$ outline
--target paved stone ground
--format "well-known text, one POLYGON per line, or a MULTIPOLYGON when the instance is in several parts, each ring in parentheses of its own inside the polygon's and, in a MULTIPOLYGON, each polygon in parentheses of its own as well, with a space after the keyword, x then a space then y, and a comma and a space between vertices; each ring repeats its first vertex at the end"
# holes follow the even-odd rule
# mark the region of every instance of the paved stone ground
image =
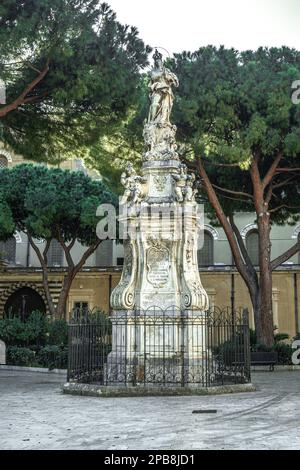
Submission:
POLYGON ((253 374, 252 380, 260 389, 256 392, 217 396, 173 397, 105 398, 81 397, 61 394, 60 385, 64 380, 63 376, 23 372, 10 372, 1 370, 0 375, 0 449, 103 449, 107 450, 124 449, 142 449, 146 450, 163 449, 183 450, 192 449, 300 449, 300 371, 274 372, 260 372, 253 374), (218 414, 191 414, 194 409, 216 409, 218 414))

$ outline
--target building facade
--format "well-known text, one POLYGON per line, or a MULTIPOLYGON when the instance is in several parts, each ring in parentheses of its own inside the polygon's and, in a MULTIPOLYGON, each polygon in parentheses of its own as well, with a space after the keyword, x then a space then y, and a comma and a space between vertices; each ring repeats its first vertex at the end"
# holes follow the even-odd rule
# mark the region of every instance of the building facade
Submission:
MULTIPOLYGON (((19 232, 6 242, 0 242, 0 310, 0 317, 10 311, 28 311, 33 308, 38 308, 48 313, 42 282, 42 271, 37 256, 31 248, 25 233, 19 232)), ((234 266, 230 248, 224 232, 221 227, 213 227, 206 218, 204 222, 203 245, 198 251, 198 259, 203 285, 209 295, 211 304, 221 307, 231 306, 236 307, 247 307, 251 313, 251 304, 247 288, 234 266)), ((108 313, 110 292, 119 281, 124 254, 122 244, 107 240, 102 242, 96 251, 89 257, 83 269, 74 280, 70 292, 67 305, 67 317, 74 307, 94 308, 99 307, 108 313)), ((299 252, 273 273, 273 305, 274 323, 281 332, 286 332, 293 336, 300 328, 299 309, 300 257, 299 252)), ((55 302, 58 297, 61 288, 66 265, 63 250, 57 241, 53 240, 48 254, 50 289, 55 302)), ((258 236, 254 213, 241 213, 236 218, 236 223, 244 240, 253 263, 258 265, 258 236)), ((271 232, 271 257, 275 258, 292 246, 300 236, 300 224, 293 226, 273 226, 271 232)), ((10 167, 26 161, 21 156, 15 154, 0 144, 0 168, 10 167)), ((100 178, 99 174, 86 168, 81 160, 69 160, 59 165, 64 169, 87 172, 92 178, 100 178)), ((86 248, 76 243, 72 249, 72 255, 75 262, 79 259, 86 248)), ((42 241, 39 248, 43 247, 42 241)), ((253 327, 253 317, 251 323, 253 327)))

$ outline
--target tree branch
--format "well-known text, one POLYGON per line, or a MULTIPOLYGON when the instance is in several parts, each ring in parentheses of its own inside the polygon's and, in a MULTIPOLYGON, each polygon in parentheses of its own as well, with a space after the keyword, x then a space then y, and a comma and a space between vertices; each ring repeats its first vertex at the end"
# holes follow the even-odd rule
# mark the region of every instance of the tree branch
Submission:
POLYGON ((242 237, 234 221, 234 218, 232 214, 230 214, 229 219, 231 225, 235 234, 239 247, 245 262, 252 273, 252 274, 257 280, 257 274, 255 270, 251 260, 249 256, 242 237))
POLYGON ((249 282, 249 276, 250 274, 245 264, 240 251, 235 235, 231 226, 224 213, 217 196, 207 174, 200 158, 198 158, 197 161, 199 172, 201 176, 210 202, 216 212, 216 214, 225 232, 232 251, 233 256, 237 267, 241 275, 245 281, 248 286, 249 282))
POLYGON ((83 255, 79 262, 75 265, 74 270, 75 275, 81 268, 82 268, 86 261, 89 257, 95 251, 102 241, 103 240, 98 239, 95 243, 95 244, 89 247, 83 255))
POLYGON ((271 270, 273 270, 275 269, 286 261, 298 252, 300 251, 300 241, 296 243, 289 249, 284 253, 273 260, 270 262, 271 270))
POLYGON ((47 262, 46 264, 44 258, 42 254, 35 243, 34 242, 32 237, 30 233, 28 232, 26 232, 26 234, 30 243, 30 244, 34 250, 37 256, 42 267, 45 268, 43 267, 47 268, 47 262))
POLYGON ((263 190, 264 189, 265 189, 271 181, 275 173, 280 161, 282 158, 282 154, 283 153, 279 152, 271 165, 265 176, 262 181, 263 190))
POLYGON ((278 188, 286 186, 294 183, 294 182, 296 175, 293 176, 286 179, 286 180, 279 183, 273 185, 273 189, 278 189, 278 188))
POLYGON ((281 168, 280 168, 280 167, 276 169, 276 173, 292 172, 293 171, 300 171, 300 168, 298 167, 281 168))
POLYGON ((26 232, 29 242, 31 246, 35 252, 40 262, 42 268, 43 276, 43 283, 44 289, 50 312, 53 316, 55 313, 55 308, 50 290, 49 286, 48 277, 47 254, 47 253, 49 249, 51 240, 47 240, 45 248, 43 252, 43 256, 42 254, 35 243, 34 242, 32 237, 30 233, 26 232))
POLYGON ((64 241, 59 228, 57 228, 57 234, 58 240, 62 247, 64 251, 69 269, 73 270, 74 268, 74 262, 70 253, 70 251, 76 240, 76 238, 72 240, 72 242, 67 246, 64 241))
POLYGON ((223 191, 230 194, 237 196, 241 196, 246 197, 252 199, 253 199, 252 195, 248 193, 235 191, 226 189, 222 187, 220 187, 212 183, 211 183, 213 187, 221 191, 223 191))
POLYGON ((233 167, 240 168, 240 164, 238 163, 227 164, 223 163, 217 163, 212 161, 207 158, 203 158, 202 156, 203 161, 204 161, 209 164, 214 166, 221 167, 233 167))
POLYGON ((292 209, 298 209, 300 208, 299 204, 298 206, 293 206, 285 204, 282 204, 274 208, 269 210, 269 213, 273 213, 278 211, 279 210, 283 208, 292 209))
POLYGON ((20 95, 11 103, 4 106, 0 108, 0 118, 5 116, 10 112, 16 109, 21 105, 25 103, 26 98, 29 99, 27 96, 35 87, 36 85, 42 81, 48 72, 49 70, 49 60, 47 60, 45 68, 39 73, 37 77, 28 84, 20 95))

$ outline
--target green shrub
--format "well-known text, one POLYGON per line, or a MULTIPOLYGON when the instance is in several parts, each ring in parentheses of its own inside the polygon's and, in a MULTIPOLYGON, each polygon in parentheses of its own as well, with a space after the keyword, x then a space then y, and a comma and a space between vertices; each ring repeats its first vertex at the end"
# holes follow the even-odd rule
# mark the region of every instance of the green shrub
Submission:
POLYGON ((46 340, 47 326, 47 320, 44 314, 38 311, 35 311, 31 313, 26 322, 22 321, 20 317, 14 316, 0 320, 0 337, 7 345, 22 346, 27 347, 29 344, 44 345, 46 340))
POLYGON ((13 365, 40 366, 51 368, 65 368, 67 364, 68 326, 67 321, 61 320, 48 321, 44 313, 37 311, 33 311, 24 323, 19 316, 13 316, 0 320, 0 339, 4 341, 8 348, 7 357, 8 363, 13 365))
POLYGON ((68 325, 66 321, 64 320, 55 320, 48 323, 48 334, 47 343, 51 345, 58 345, 62 347, 66 347, 68 343, 68 325))
POLYGON ((37 311, 33 311, 30 315, 25 323, 25 329, 27 333, 27 337, 29 342, 34 343, 38 345, 44 345, 46 341, 48 327, 48 323, 45 314, 41 312, 37 311))
POLYGON ((7 363, 11 365, 30 366, 36 365, 36 356, 35 352, 28 348, 24 347, 13 346, 9 346, 7 349, 7 363))
POLYGON ((289 335, 286 333, 278 333, 274 335, 274 339, 275 343, 278 343, 282 341, 287 340, 289 339, 289 335))
POLYGON ((250 346, 251 347, 255 345, 256 345, 257 341, 257 338, 255 330, 254 330, 250 328, 249 330, 250 346))
POLYGON ((289 335, 286 333, 279 333, 274 335, 274 344, 271 348, 263 344, 251 344, 251 351, 255 352, 256 351, 269 352, 273 351, 278 353, 278 363, 281 365, 287 365, 291 364, 291 359, 293 351, 290 344, 286 342, 289 338, 289 335))
POLYGON ((50 369, 59 368, 67 368, 68 354, 68 350, 60 347, 56 345, 48 345, 40 349, 37 358, 38 362, 42 367, 46 367, 50 369))
POLYGON ((282 342, 278 342, 277 344, 276 342, 272 348, 272 350, 278 353, 278 363, 281 365, 287 365, 292 364, 291 357, 292 359, 293 350, 290 345, 282 342))
POLYGON ((7 318, 0 320, 0 339, 4 341, 8 347, 10 345, 22 346, 27 344, 27 334, 24 327, 24 324, 19 317, 13 317, 11 318, 7 318))
POLYGON ((258 343, 251 346, 251 352, 266 352, 271 351, 271 348, 266 346, 266 345, 262 343, 258 343))

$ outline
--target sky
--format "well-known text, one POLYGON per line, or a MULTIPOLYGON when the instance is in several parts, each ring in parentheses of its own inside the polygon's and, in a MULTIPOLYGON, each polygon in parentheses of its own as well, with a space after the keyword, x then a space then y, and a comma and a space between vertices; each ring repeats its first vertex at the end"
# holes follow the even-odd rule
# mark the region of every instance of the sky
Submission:
POLYGON ((285 45, 299 49, 300 27, 300 0, 105 0, 117 14, 118 21, 137 27, 141 38, 152 47, 158 46, 166 49, 171 54, 185 50, 196 51, 199 47, 211 44, 217 46, 233 47, 239 50, 255 49, 261 46, 280 46, 285 45))

